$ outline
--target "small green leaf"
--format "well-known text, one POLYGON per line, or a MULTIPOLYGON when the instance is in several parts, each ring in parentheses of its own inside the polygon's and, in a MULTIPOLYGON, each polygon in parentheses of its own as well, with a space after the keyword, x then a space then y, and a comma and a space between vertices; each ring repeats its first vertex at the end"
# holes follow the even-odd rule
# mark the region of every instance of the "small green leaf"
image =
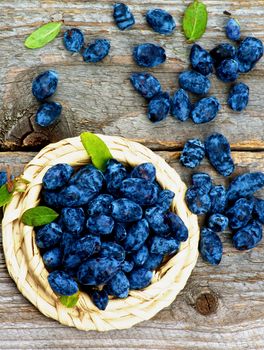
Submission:
POLYGON ((46 24, 45 24, 39 28, 34 31, 31 35, 29 35, 25 41, 24 45, 28 48, 33 49, 40 48, 44 46, 48 43, 55 39, 55 38, 59 33, 61 29, 62 23, 60 22, 51 22, 46 24))
POLYGON ((57 212, 50 208, 43 206, 37 206, 37 207, 26 210, 22 216, 22 221, 25 225, 32 226, 40 226, 53 222, 59 215, 57 212))
POLYGON ((13 192, 14 191, 10 192, 8 190, 7 184, 5 184, 0 187, 0 207, 1 207, 7 204, 11 201, 12 197, 13 192))
POLYGON ((91 157, 92 162, 95 167, 103 171, 105 170, 106 164, 108 160, 113 158, 110 152, 110 151, 106 145, 99 137, 92 133, 88 132, 85 132, 80 135, 82 143, 89 156, 91 157))
POLYGON ((59 299, 62 304, 68 308, 71 308, 75 306, 78 302, 79 298, 79 293, 80 295, 79 290, 76 294, 69 296, 60 296, 60 298, 59 299))
POLYGON ((192 42, 200 38, 204 33, 206 29, 208 16, 206 5, 199 1, 196 0, 188 6, 184 14, 183 23, 183 29, 185 36, 188 40, 192 42))

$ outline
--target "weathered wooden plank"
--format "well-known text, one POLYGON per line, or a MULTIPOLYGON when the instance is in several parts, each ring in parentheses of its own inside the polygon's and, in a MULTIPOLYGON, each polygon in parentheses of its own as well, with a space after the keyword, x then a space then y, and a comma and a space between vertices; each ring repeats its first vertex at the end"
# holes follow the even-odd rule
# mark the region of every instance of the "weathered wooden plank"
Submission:
MULTIPOLYGON (((134 45, 145 42, 158 42, 166 48, 168 59, 164 65, 151 70, 160 80, 164 89, 173 92, 178 87, 177 78, 179 72, 188 67, 187 56, 191 46, 186 43, 180 29, 181 16, 188 2, 176 1, 148 1, 133 0, 127 1, 135 13, 137 24, 131 31, 120 32, 113 23, 111 12, 112 1, 106 0, 98 2, 94 1, 23 1, 1 1, 0 8, 1 17, 0 26, 1 51, 0 84, 0 145, 10 148, 32 147, 60 139, 66 136, 74 136, 87 129, 93 131, 120 135, 139 140, 156 149, 174 149, 182 146, 188 137, 204 137, 215 130, 224 133, 230 140, 234 149, 264 149, 264 143, 262 109, 263 111, 262 93, 264 60, 262 60, 250 74, 241 76, 240 80, 245 82, 249 85, 251 92, 250 102, 247 110, 241 113, 233 113, 226 105, 227 91, 229 87, 213 78, 211 93, 218 97, 223 107, 216 120, 206 125, 197 126, 190 122, 181 123, 171 117, 159 124, 151 124, 146 117, 146 103, 131 87, 128 79, 131 72, 141 70, 132 61, 131 52, 134 45), (96 65, 82 63, 81 56, 69 54, 63 47, 61 36, 48 46, 38 50, 28 50, 23 47, 23 39, 36 27, 53 18, 65 20, 65 27, 78 26, 85 32, 87 42, 96 37, 106 37, 111 39, 112 47, 110 55, 103 62, 96 65), (58 91, 54 98, 63 104, 64 110, 61 122, 54 128, 44 131, 34 127, 33 117, 38 105, 31 95, 30 87, 33 76, 48 68, 54 68, 60 73, 60 81, 58 91), (172 36, 166 37, 156 34, 148 28, 143 15, 149 7, 160 7, 168 9, 175 16, 178 26, 176 32, 172 36)), ((264 40, 263 16, 264 12, 263 1, 220 1, 210 0, 206 2, 209 12, 208 30, 199 43, 209 49, 218 43, 226 40, 223 30, 225 18, 222 14, 223 10, 229 10, 238 18, 241 24, 243 35, 254 35, 264 40)))
MULTIPOLYGON (((0 348, 8 350, 24 349, 28 350, 39 349, 84 349, 135 350, 142 349, 161 350, 165 349, 174 350, 205 350, 235 350, 239 349, 262 350, 264 346, 263 332, 264 310, 264 288, 263 256, 264 242, 250 252, 239 252, 232 248, 229 233, 221 234, 224 246, 224 253, 223 260, 219 267, 210 266, 199 259, 197 264, 185 288, 172 305, 159 313, 156 317, 129 330, 117 331, 100 334, 93 332, 86 333, 64 327, 42 315, 20 295, 7 273, 3 258, 2 250, 0 250, 0 348)), ((263 152, 233 152, 233 157, 237 165, 236 174, 248 171, 264 170, 264 161, 263 152)), ((26 163, 33 157, 34 153, 13 152, 2 152, 0 156, 0 170, 7 164, 14 165, 14 173, 19 174, 26 163)), ((181 166, 178 161, 179 152, 159 152, 181 175, 184 180, 189 181, 191 171, 181 166)), ((214 170, 209 166, 207 161, 203 161, 198 170, 210 172, 216 183, 228 183, 221 176, 217 176, 214 170)), ((260 194, 264 199, 264 190, 260 194)))

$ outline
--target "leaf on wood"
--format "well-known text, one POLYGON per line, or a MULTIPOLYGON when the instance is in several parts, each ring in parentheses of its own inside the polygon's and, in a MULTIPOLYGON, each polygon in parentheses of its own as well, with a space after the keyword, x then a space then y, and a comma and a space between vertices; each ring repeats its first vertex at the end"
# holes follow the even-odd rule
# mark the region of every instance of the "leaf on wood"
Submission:
POLYGON ((206 29, 208 16, 206 5, 199 1, 196 0, 188 6, 184 14, 183 23, 183 29, 185 36, 186 37, 188 41, 192 42, 200 38, 204 33, 206 29))
POLYGON ((61 22, 51 22, 46 24, 45 24, 39 28, 34 31, 31 35, 29 35, 25 41, 24 45, 28 48, 33 49, 40 48, 44 46, 50 42, 55 39, 60 32, 62 24, 61 22))

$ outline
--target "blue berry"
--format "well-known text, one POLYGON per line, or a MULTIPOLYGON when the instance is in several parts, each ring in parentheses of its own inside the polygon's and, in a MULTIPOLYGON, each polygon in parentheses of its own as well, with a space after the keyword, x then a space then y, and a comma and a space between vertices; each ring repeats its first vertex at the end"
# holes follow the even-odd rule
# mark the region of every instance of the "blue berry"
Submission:
POLYGON ((198 139, 189 139, 185 144, 182 152, 180 157, 180 161, 183 166, 190 168, 194 168, 198 166, 201 162, 203 159, 205 155, 205 151, 204 144, 198 139))
POLYGON ((118 244, 111 242, 104 242, 103 244, 102 242, 101 249, 99 255, 101 257, 113 258, 118 261, 122 263, 125 259, 126 254, 124 248, 118 244))
POLYGON ((158 79, 156 78, 152 75, 148 73, 144 72, 139 72, 141 73, 133 73, 130 77, 130 81, 137 92, 138 91, 144 98, 149 99, 151 99, 157 94, 161 92, 161 85, 158 79))
POLYGON ((237 231, 233 237, 233 244, 236 249, 241 250, 246 250, 251 249, 257 246, 261 240, 262 238, 262 226, 260 222, 253 220, 246 226, 237 231))
POLYGON ((73 173, 74 169, 69 165, 64 163, 60 163, 55 165, 48 169, 43 178, 43 185, 44 189, 49 190, 56 190, 66 185, 70 179, 70 178, 73 173))
POLYGON ((264 224, 264 200, 262 199, 254 198, 254 207, 253 211, 254 215, 257 219, 257 220, 263 224, 264 224))
POLYGON ((181 218, 179 216, 172 212, 169 212, 166 216, 166 218, 168 222, 170 228, 171 234, 176 240, 180 242, 185 241, 188 239, 188 230, 181 218))
POLYGON ((170 231, 170 227, 167 222, 165 213, 164 212, 161 207, 150 207, 152 208, 148 208, 145 212, 145 217, 148 222, 150 227, 155 233, 156 234, 163 236, 165 236, 169 235, 170 231))
POLYGON ((205 214, 210 211, 211 205, 211 201, 209 195, 199 190, 200 189, 194 186, 192 186, 187 189, 185 196, 185 199, 190 210, 192 212, 197 215, 201 215, 205 214))
POLYGON ((201 231, 201 237, 200 241, 199 246, 200 253, 203 259, 204 260, 213 265, 218 265, 222 259, 223 249, 222 243, 218 235, 208 228, 203 228, 201 231))
POLYGON ((236 177, 231 183, 229 186, 227 193, 227 200, 230 201, 235 201, 240 198, 245 197, 243 198, 251 197, 254 193, 255 192, 260 189, 264 186, 264 173, 262 172, 254 172, 252 173, 245 173, 236 177))
POLYGON ((107 186, 107 190, 112 194, 114 195, 118 194, 119 189, 123 180, 127 177, 127 173, 126 169, 123 164, 113 159, 112 159, 107 162, 107 164, 105 174, 104 173, 107 186))
POLYGON ((163 260, 163 254, 149 254, 148 258, 144 264, 143 267, 148 270, 152 270, 151 271, 155 270, 159 267, 163 260))
POLYGON ((62 107, 60 103, 56 102, 44 102, 39 108, 36 114, 35 119, 36 124, 42 127, 47 127, 54 124, 58 119, 60 116, 62 111, 62 107))
POLYGON ((143 245, 139 250, 134 253, 133 258, 134 262, 136 266, 143 266, 146 261, 149 255, 149 253, 148 249, 146 245, 143 245))
POLYGON ((163 190, 159 192, 158 198, 156 204, 156 206, 160 208, 165 212, 169 210, 171 206, 174 196, 175 198, 175 193, 170 190, 163 190))
POLYGON ((183 89, 198 95, 203 95, 208 93, 211 86, 210 80, 206 77, 200 73, 193 71, 185 71, 179 74, 179 83, 181 87, 183 89))
POLYGON ((136 203, 130 200, 125 198, 121 198, 112 202, 112 215, 114 219, 120 222, 132 222, 137 221, 141 219, 143 214, 142 208, 136 203))
POLYGON ((89 164, 78 171, 72 177, 69 183, 75 185, 79 186, 82 188, 92 189, 94 192, 98 192, 102 189, 104 182, 104 177, 101 171, 97 169, 92 165, 89 164))
POLYGON ((106 39, 95 39, 83 52, 83 60, 86 62, 91 62, 96 63, 102 60, 108 55, 110 48, 110 41, 106 39))
POLYGON ((179 120, 181 121, 185 121, 190 117, 190 113, 192 108, 192 105, 188 95, 186 91, 185 90, 180 88, 179 90, 175 92, 172 98, 171 103, 171 114, 179 120))
POLYGON ((46 267, 50 269, 55 269, 59 267, 60 267, 62 260, 62 253, 60 248, 56 247, 48 251, 43 254, 43 261, 46 267))
POLYGON ((148 107, 148 119, 154 123, 159 122, 163 120, 168 116, 170 109, 170 97, 168 93, 166 92, 161 92, 157 94, 150 100, 148 107))
POLYGON ((79 289, 78 290, 78 285, 76 281, 69 276, 68 274, 63 271, 55 271, 50 273, 48 277, 48 281, 52 290, 56 293, 60 295, 69 296, 77 293, 79 289))
POLYGON ((126 260, 122 263, 121 267, 122 271, 124 271, 126 273, 131 272, 133 270, 134 266, 134 261, 132 260, 126 260))
POLYGON ((225 209, 226 203, 226 191, 224 187, 225 186, 219 185, 215 186, 213 186, 209 194, 211 202, 211 207, 210 212, 213 213, 223 213, 225 209))
POLYGON ((63 208, 61 214, 62 220, 65 227, 68 231, 77 234, 81 233, 83 230, 85 222, 85 217, 84 210, 81 208, 63 208))
POLYGON ((125 30, 130 28, 135 24, 135 20, 133 15, 129 7, 123 3, 117 3, 112 7, 114 8, 113 15, 114 19, 116 24, 120 30, 125 30))
POLYGON ((123 181, 120 190, 121 193, 124 197, 129 198, 136 203, 140 205, 152 205, 156 203, 158 196, 158 190, 156 186, 151 182, 144 179, 136 178, 130 178, 123 181))
POLYGON ((109 294, 119 298, 125 298, 128 296, 129 290, 130 285, 128 280, 126 276, 123 271, 119 271, 108 281, 107 286, 107 290, 109 294))
POLYGON ((194 104, 194 106, 191 112, 191 117, 193 121, 195 124, 199 124, 206 123, 211 121, 216 117, 218 113, 221 108, 221 106, 217 98, 211 96, 209 97, 203 98, 194 104))
POLYGON ((7 179, 7 174, 4 170, 3 172, 0 172, 0 187, 4 185, 5 183, 6 185, 7 179))
POLYGON ((256 63, 240 61, 237 57, 235 58, 238 64, 238 71, 242 73, 246 73, 250 71, 254 68, 256 63))
POLYGON ((65 256, 69 254, 71 252, 73 244, 77 241, 76 240, 77 236, 67 232, 64 232, 61 239, 60 245, 61 251, 62 249, 63 256, 65 256))
POLYGON ((128 228, 127 232, 127 236, 125 240, 122 243, 125 249, 128 253, 136 251, 140 249, 144 244, 149 235, 149 227, 148 223, 145 218, 133 224, 128 228))
POLYGON ((64 45, 67 50, 71 52, 80 52, 84 44, 84 36, 81 30, 80 30, 76 28, 74 28, 67 30, 64 34, 64 45))
POLYGON ((216 70, 216 74, 219 79, 224 82, 231 82, 235 81, 238 77, 238 64, 236 60, 234 59, 225 59, 227 60, 223 60, 219 65, 216 70))
POLYGON ((205 193, 209 193, 212 187, 212 181, 210 177, 207 173, 203 173, 202 172, 198 173, 194 173, 192 176, 192 182, 195 187, 199 188, 199 190, 205 193))
POLYGON ((245 109, 248 103, 249 99, 249 88, 246 84, 242 83, 238 83, 232 87, 229 93, 227 102, 230 108, 235 111, 241 111, 245 109))
POLYGON ((78 280, 81 284, 86 285, 98 286, 98 285, 106 283, 113 277, 120 268, 120 262, 112 258, 94 258, 87 261, 80 265, 77 275, 78 280))
POLYGON ((235 18, 230 18, 227 23, 225 28, 226 32, 226 34, 227 38, 231 40, 236 41, 240 39, 240 25, 237 20, 233 19, 235 18))
POLYGON ((58 81, 58 73, 52 70, 50 70, 42 73, 35 78, 32 83, 32 93, 35 97, 37 100, 42 101, 47 98, 51 96, 55 93, 57 87, 58 81))
POLYGON ((88 210, 88 214, 91 216, 100 215, 98 214, 110 215, 111 213, 111 203, 112 203, 114 199, 113 196, 112 196, 108 194, 100 194, 99 196, 92 200, 89 204, 88 210))
POLYGON ((157 254, 162 255, 171 254, 178 250, 180 243, 180 242, 173 238, 167 238, 158 236, 154 236, 151 241, 150 246, 150 253, 153 254, 157 254))
POLYGON ((64 207, 78 207, 87 204, 94 198, 98 195, 98 192, 96 192, 92 189, 90 188, 86 188, 80 185, 79 186, 75 185, 70 185, 66 187, 58 194, 58 198, 57 202, 59 206, 64 207))
POLYGON ((237 57, 240 62, 244 62, 254 64, 263 56, 263 45, 262 41, 256 38, 252 37, 246 37, 240 44, 237 51, 237 57))
POLYGON ((176 27, 176 24, 174 19, 171 14, 164 10, 160 9, 150 9, 152 10, 148 10, 146 14, 146 18, 147 22, 155 32, 162 34, 167 35, 172 33, 176 27))
POLYGON ((53 247, 57 245, 60 241, 62 237, 62 232, 61 227, 57 224, 53 222, 51 223, 46 225, 37 230, 36 235, 36 243, 39 248, 44 249, 48 249, 53 247))
POLYGON ((208 227, 215 232, 221 232, 227 229, 228 225, 228 221, 229 222, 227 217, 219 213, 218 213, 211 215, 208 220, 208 227))
POLYGON ((102 214, 100 214, 96 216, 92 216, 88 218, 86 226, 89 231, 91 234, 100 235, 108 235, 112 233, 114 226, 114 221, 112 217, 102 214))
POLYGON ((213 60, 211 56, 207 51, 197 44, 194 44, 191 49, 190 56, 190 61, 193 69, 198 72, 206 76, 212 73, 213 71, 213 60))
POLYGON ((133 57, 136 63, 140 66, 147 67, 151 68, 159 65, 165 62, 166 58, 166 54, 164 49, 161 47, 151 43, 144 43, 146 44, 141 44, 135 47, 133 51, 133 57))
POLYGON ((137 290, 142 289, 146 287, 151 283, 152 275, 153 275, 152 271, 148 270, 145 268, 137 268, 139 269, 135 269, 128 275, 128 279, 130 284, 130 289, 134 289, 137 290))
POLYGON ((122 241, 127 237, 127 233, 126 228, 122 224, 117 222, 115 225, 114 230, 115 241, 117 242, 121 242, 122 241))
POLYGON ((251 218, 254 205, 254 200, 252 199, 240 198, 234 204, 234 205, 227 210, 226 213, 229 219, 229 225, 231 229, 236 230, 247 225, 247 224, 251 218))
POLYGON ((105 310, 107 306, 109 301, 108 294, 105 289, 101 289, 103 290, 93 290, 90 292, 90 296, 92 300, 95 305, 100 310, 105 310))
POLYGON ((139 178, 144 179, 151 182, 154 182, 156 178, 156 169, 153 165, 152 163, 143 163, 132 169, 130 176, 133 178, 139 178))
POLYGON ((57 208, 58 206, 58 193, 54 191, 42 190, 41 194, 42 196, 42 198, 45 204, 50 207, 57 208))
POLYGON ((213 166, 220 174, 224 176, 228 176, 232 174, 234 170, 234 164, 233 160, 231 156, 231 151, 229 143, 225 136, 219 133, 214 133, 208 137, 205 141, 205 150, 210 162, 213 166))
POLYGON ((232 59, 236 57, 236 49, 234 46, 229 43, 224 43, 220 44, 210 51, 210 54, 214 61, 214 65, 217 67, 223 60, 228 59, 232 59))

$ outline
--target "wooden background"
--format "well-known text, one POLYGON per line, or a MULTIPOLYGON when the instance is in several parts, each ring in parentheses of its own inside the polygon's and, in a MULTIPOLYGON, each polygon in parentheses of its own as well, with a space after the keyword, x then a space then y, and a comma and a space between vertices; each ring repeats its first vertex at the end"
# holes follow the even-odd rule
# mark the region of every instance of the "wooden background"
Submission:
MULTIPOLYGON (((131 31, 120 32, 113 23, 111 12, 112 1, 1 0, 0 5, 0 170, 10 165, 14 174, 21 173, 25 165, 43 145, 70 136, 75 136, 84 130, 119 135, 140 141, 160 154, 179 172, 184 180, 189 183, 191 171, 180 166, 178 160, 180 148, 189 137, 204 137, 215 131, 222 132, 230 141, 236 166, 236 174, 248 171, 264 170, 263 96, 264 60, 258 63, 253 72, 238 79, 250 85, 250 102, 245 112, 233 113, 226 105, 228 86, 218 81, 213 76, 211 93, 221 100, 222 109, 215 121, 199 126, 189 122, 181 123, 170 117, 159 124, 151 124, 146 117, 146 102, 132 88, 128 79, 131 72, 141 70, 132 62, 131 51, 134 45, 145 42, 159 43, 166 48, 168 58, 165 64, 151 70, 160 80, 164 89, 172 93, 178 86, 178 73, 188 67, 188 55, 190 48, 182 35, 180 26, 182 14, 189 1, 171 0, 130 0, 126 2, 133 10, 137 23, 131 31), (110 54, 103 62, 95 65, 83 63, 80 55, 72 55, 63 48, 61 36, 44 48, 37 50, 27 50, 23 45, 24 38, 37 27, 54 19, 64 19, 65 28, 73 26, 81 28, 85 33, 87 42, 97 37, 110 38, 112 47, 110 54), (61 102, 64 109, 61 121, 54 127, 43 130, 34 126, 34 115, 38 105, 31 94, 31 81, 39 72, 50 68, 57 70, 60 75, 60 82, 54 100, 61 102), (143 15, 150 7, 159 7, 169 10, 177 20, 177 30, 172 36, 166 37, 156 34, 147 27, 143 15)), ((67 328, 43 316, 26 300, 20 295, 6 270, 2 250, 0 254, 0 349, 102 349, 201 350, 244 349, 253 350, 264 349, 264 242, 250 252, 237 252, 232 247, 229 233, 221 235, 224 246, 224 255, 220 267, 211 267, 200 259, 184 290, 173 304, 159 313, 156 317, 129 330, 101 333, 91 332, 87 333, 67 328)), ((252 35, 264 40, 264 0, 204 0, 209 10, 208 30, 199 43, 209 50, 218 43, 226 40, 223 30, 225 19, 223 11, 228 10, 240 20, 243 36, 252 35)), ((228 183, 209 166, 204 160, 199 170, 209 172, 214 178, 215 183, 228 183)), ((259 195, 264 197, 264 191, 259 195)))

